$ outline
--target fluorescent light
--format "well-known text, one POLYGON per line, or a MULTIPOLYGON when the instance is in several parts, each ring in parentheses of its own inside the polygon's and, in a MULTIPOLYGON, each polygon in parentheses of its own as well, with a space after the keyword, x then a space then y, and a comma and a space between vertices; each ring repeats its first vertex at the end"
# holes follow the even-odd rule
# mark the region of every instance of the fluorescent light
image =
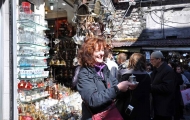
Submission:
POLYGON ((53 10, 53 3, 50 3, 50 10, 53 10))
POLYGON ((62 5, 66 5, 67 4, 63 2, 62 5))
POLYGON ((53 6, 50 6, 50 10, 53 10, 53 6))

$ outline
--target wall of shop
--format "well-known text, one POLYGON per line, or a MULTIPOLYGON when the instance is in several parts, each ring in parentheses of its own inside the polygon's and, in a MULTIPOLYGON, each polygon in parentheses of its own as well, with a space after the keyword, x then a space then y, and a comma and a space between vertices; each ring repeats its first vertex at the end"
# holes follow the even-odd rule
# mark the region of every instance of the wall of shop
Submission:
POLYGON ((123 9, 117 9, 115 17, 119 19, 114 20, 113 24, 117 26, 115 30, 116 32, 117 30, 117 37, 122 38, 146 39, 161 39, 170 38, 189 38, 190 36, 188 33, 190 32, 190 24, 189 20, 190 14, 190 4, 188 3, 184 4, 170 5, 165 5, 163 6, 158 4, 157 6, 151 6, 151 3, 147 4, 146 7, 141 7, 141 5, 137 4, 133 6, 131 6, 127 3, 122 3, 123 5, 118 6, 123 9), (123 19, 123 16, 128 8, 130 8, 129 9, 124 20, 123 19), (121 24, 122 20, 123 20, 122 26, 121 24))
POLYGON ((172 5, 162 6, 147 8, 147 7, 142 9, 146 14, 146 30, 145 32, 149 39, 153 39, 172 38, 189 38, 190 36, 189 34, 190 30, 190 24, 189 20, 190 14, 190 4, 181 4, 177 5, 172 5))
POLYGON ((2 95, 0 99, 2 100, 2 106, 0 106, 2 108, 0 108, 2 113, 0 113, 0 119, 3 120, 10 120, 10 87, 10 73, 9 66, 10 68, 9 59, 9 0, 5 0, 0 9, 1 9, 1 37, 0 35, 1 43, 0 45, 1 49, 1 63, 0 61, 1 67, 0 75, 1 82, 2 87, 0 88, 2 92, 1 96, 2 95))

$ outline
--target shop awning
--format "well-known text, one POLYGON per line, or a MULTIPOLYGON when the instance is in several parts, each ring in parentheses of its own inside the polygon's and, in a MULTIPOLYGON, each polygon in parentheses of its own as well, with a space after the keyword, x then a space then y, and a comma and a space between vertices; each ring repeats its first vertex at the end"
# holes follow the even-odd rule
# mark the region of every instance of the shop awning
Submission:
POLYGON ((144 46, 153 47, 168 47, 181 46, 179 47, 184 46, 190 46, 190 39, 172 39, 156 40, 137 40, 139 39, 135 40, 135 39, 133 40, 117 41, 113 41, 112 43, 114 47, 132 46, 137 46, 146 47, 144 46))
POLYGON ((158 51, 156 50, 165 51, 190 51, 190 47, 142 47, 142 50, 153 50, 158 51))

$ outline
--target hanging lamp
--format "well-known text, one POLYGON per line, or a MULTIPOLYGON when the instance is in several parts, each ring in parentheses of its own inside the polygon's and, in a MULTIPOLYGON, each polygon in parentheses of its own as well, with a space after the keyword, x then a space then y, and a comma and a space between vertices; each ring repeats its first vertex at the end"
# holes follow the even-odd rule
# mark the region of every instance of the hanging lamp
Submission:
POLYGON ((59 34, 57 33, 59 33, 58 30, 58 0, 57 3, 57 9, 56 13, 57 17, 56 18, 56 35, 55 42, 53 43, 58 44, 60 41, 58 37, 59 34))

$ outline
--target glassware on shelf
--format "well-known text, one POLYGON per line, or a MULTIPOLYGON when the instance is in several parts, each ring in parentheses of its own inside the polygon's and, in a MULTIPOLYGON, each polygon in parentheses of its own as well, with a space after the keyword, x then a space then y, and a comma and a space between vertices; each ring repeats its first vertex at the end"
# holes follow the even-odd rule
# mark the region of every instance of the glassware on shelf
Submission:
POLYGON ((40 33, 40 35, 44 35, 42 33, 44 32, 38 32, 36 31, 44 30, 48 30, 50 29, 40 24, 33 21, 34 20, 26 19, 21 19, 16 21, 21 25, 19 26, 25 28, 23 29, 33 30, 37 30, 34 32, 40 33))

